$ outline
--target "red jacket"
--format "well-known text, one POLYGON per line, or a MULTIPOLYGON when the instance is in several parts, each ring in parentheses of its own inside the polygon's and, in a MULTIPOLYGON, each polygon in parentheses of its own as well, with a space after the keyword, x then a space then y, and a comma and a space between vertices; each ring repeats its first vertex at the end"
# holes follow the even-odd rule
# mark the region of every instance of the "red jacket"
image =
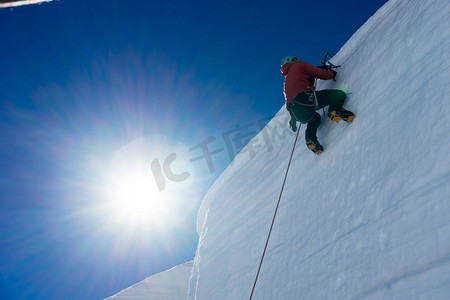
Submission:
POLYGON ((334 74, 332 71, 313 66, 313 65, 306 62, 292 62, 284 64, 281 68, 281 74, 285 77, 284 84, 284 94, 286 102, 286 106, 294 97, 300 93, 304 92, 308 88, 314 88, 314 79, 316 78, 326 80, 334 78, 334 74))

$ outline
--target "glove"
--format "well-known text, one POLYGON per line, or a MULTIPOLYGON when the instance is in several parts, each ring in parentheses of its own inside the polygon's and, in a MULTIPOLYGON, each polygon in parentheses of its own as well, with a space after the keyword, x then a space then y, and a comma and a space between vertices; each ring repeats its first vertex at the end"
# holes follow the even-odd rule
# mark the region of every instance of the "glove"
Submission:
POLYGON ((334 75, 332 79, 336 79, 335 78, 337 74, 337 71, 331 69, 330 71, 333 72, 334 75))
POLYGON ((289 122, 289 128, 294 132, 298 131, 297 130, 296 122, 295 120, 291 118, 291 120, 289 122))

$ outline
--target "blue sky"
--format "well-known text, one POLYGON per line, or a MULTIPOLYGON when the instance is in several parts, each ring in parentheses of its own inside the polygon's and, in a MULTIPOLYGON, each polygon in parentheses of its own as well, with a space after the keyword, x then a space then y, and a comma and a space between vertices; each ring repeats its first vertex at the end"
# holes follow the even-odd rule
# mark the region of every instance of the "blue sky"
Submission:
POLYGON ((171 1, 61 0, 40 4, 0 10, 1 61, 0 76, 0 293, 1 299, 99 299, 113 294, 151 275, 192 259, 197 245, 195 226, 196 209, 206 191, 246 140, 253 136, 283 105, 282 82, 279 66, 282 56, 293 54, 314 64, 319 64, 325 50, 336 53, 351 36, 385 1, 240 1, 171 1), (144 194, 154 203, 149 207, 128 207, 144 194), (148 191, 146 184, 160 189, 148 191), (138 198, 136 190, 145 190, 138 198))

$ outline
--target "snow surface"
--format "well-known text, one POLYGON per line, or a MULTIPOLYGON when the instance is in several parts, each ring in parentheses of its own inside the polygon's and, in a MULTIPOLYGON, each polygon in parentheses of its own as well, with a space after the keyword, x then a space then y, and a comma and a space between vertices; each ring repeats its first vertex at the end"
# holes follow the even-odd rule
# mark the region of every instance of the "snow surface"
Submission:
MULTIPOLYGON (((331 61, 341 65, 336 83, 329 81, 319 82, 318 89, 341 88, 350 93, 345 107, 355 112, 357 117, 353 124, 333 123, 324 117, 317 136, 326 150, 321 156, 315 156, 304 144, 304 126, 302 126, 271 237, 256 287, 253 299, 450 299, 450 137, 450 2, 441 0, 390 0, 357 31, 331 61)), ((198 218, 199 243, 189 283, 188 299, 249 299, 280 191, 295 137, 287 128, 288 114, 283 106, 266 128, 247 145, 209 190, 200 208, 198 218)), ((167 299, 153 295, 151 286, 144 287, 150 281, 162 293, 166 284, 185 284, 188 265, 184 265, 181 277, 154 275, 139 284, 118 294, 136 295, 133 299, 167 299)), ((179 297, 169 299, 186 299, 180 290, 179 297)))
POLYGON ((130 287, 107 299, 114 300, 137 299, 148 299, 169 300, 186 299, 186 296, 188 288, 189 278, 192 268, 192 261, 175 267, 167 271, 156 274, 130 287))

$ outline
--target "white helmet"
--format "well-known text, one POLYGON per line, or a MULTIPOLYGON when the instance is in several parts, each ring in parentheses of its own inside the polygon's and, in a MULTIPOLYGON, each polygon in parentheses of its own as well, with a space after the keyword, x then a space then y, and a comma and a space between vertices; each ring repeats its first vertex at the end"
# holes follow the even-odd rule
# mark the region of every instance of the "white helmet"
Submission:
POLYGON ((294 58, 298 58, 295 56, 286 56, 282 59, 281 63, 281 67, 282 66, 287 63, 292 62, 294 58))

